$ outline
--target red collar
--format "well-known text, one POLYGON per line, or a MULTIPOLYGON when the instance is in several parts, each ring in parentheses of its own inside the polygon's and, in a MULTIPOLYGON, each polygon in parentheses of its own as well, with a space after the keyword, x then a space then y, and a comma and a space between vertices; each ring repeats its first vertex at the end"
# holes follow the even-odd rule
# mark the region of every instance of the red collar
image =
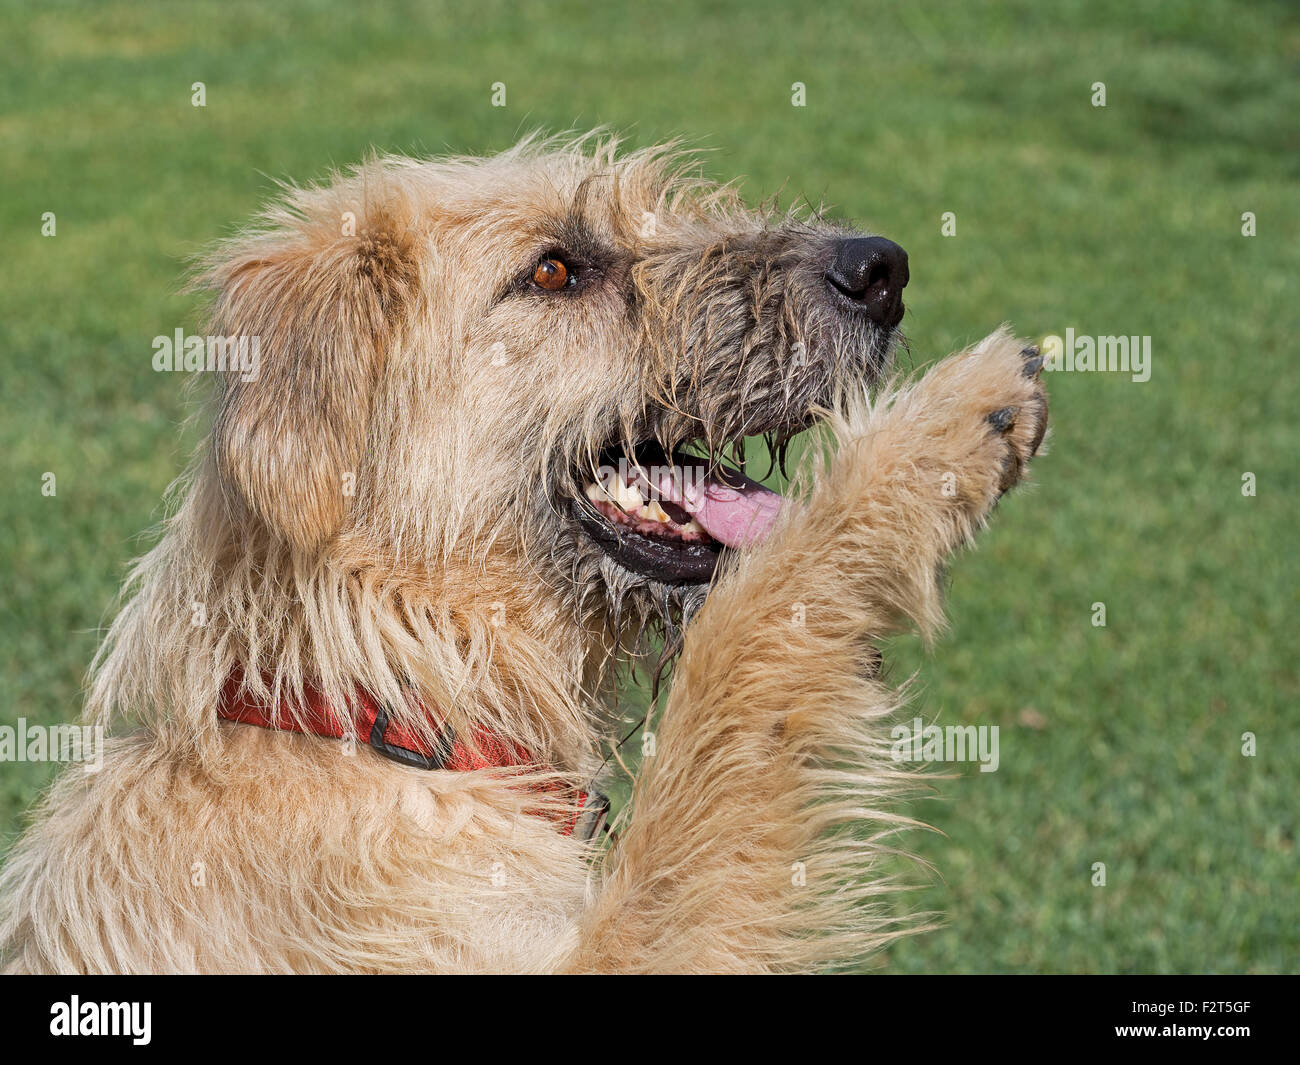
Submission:
MULTIPOLYGON (((339 739, 355 736, 382 755, 402 764, 428 770, 467 771, 535 765, 539 763, 526 748, 486 729, 475 726, 473 745, 467 745, 454 736, 449 726, 435 720, 438 738, 431 744, 390 718, 388 711, 363 689, 356 689, 351 716, 338 712, 317 687, 306 686, 297 716, 284 704, 273 706, 245 688, 242 673, 234 671, 224 686, 217 709, 218 718, 268 728, 339 739)), ((564 834, 588 840, 603 828, 610 802, 598 792, 575 790, 576 811, 563 815, 564 834)), ((546 785, 545 790, 553 790, 560 785, 546 785)))

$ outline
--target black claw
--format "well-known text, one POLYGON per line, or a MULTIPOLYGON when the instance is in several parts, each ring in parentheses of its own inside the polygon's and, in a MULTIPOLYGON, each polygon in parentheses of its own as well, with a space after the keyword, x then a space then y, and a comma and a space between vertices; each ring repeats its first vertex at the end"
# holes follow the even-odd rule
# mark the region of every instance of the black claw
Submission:
POLYGON ((1039 398, 1036 405, 1036 412, 1038 419, 1038 428, 1035 437, 1031 443, 1029 450, 1030 455, 1036 454, 1038 449, 1041 444, 1047 430, 1048 421, 1046 403, 1039 398))
POLYGON ((993 412, 987 416, 987 420, 998 432, 1005 432, 1014 426, 1019 407, 1012 406, 1003 408, 993 412))
POLYGON ((1003 461, 999 489, 999 498, 1011 489, 1020 479, 1022 464, 1014 449, 1009 449, 1007 454, 1003 461))
POLYGON ((1037 376, 1044 363, 1044 357, 1040 355, 1036 355, 1026 361, 1022 369, 1023 376, 1031 379, 1037 376))

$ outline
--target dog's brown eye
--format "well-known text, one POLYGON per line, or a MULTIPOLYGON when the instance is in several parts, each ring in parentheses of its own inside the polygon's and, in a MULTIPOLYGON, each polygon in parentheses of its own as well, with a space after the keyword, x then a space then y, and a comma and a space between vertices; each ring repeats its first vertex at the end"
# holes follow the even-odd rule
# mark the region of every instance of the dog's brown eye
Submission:
POLYGON ((548 291, 557 291, 565 287, 569 279, 569 272, 564 262, 554 258, 548 258, 541 261, 534 270, 533 281, 538 287, 548 291))

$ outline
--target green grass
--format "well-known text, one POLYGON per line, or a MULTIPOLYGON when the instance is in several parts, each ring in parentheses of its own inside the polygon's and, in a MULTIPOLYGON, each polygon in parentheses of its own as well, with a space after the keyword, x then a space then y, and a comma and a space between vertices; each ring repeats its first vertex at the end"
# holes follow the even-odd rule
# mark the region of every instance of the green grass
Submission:
MULTIPOLYGON (((915 811, 945 834, 914 834, 910 844, 940 871, 912 903, 946 912, 943 930, 896 945, 886 959, 893 971, 1294 971, 1300 943, 1295 782, 1300 771, 1295 644, 1299 297, 1296 291, 1300 21, 1280 3, 866 4, 853 13, 765 2, 580 6, 548 3, 254 5, 226 0, 190 7, 161 3, 13 4, 0 43, 0 219, 6 239, 0 266, 1 445, 11 472, 0 501, 4 598, 0 722, 72 720, 86 667, 124 566, 197 438, 178 381, 150 371, 151 337, 196 324, 194 297, 178 294, 186 257, 251 214, 279 177, 310 179, 375 147, 416 153, 504 148, 524 129, 611 124, 642 144, 677 134, 713 149, 706 165, 719 178, 744 174, 747 194, 822 197, 901 242, 913 256, 907 328, 918 367, 1008 320, 1021 332, 1151 335, 1154 373, 1146 385, 1105 373, 1052 376, 1054 438, 1032 487, 1003 503, 981 545, 950 570, 952 632, 931 656, 904 639, 889 648, 896 677, 918 670, 917 712, 941 722, 1001 725, 1001 770, 984 775, 967 766, 915 811), (492 82, 507 83, 507 108, 488 106, 492 82), (207 108, 190 106, 192 82, 206 82, 207 108), (1241 212, 1256 212, 1258 236, 1241 236, 1241 212), (57 237, 39 235, 44 211, 57 213, 57 237), (1106 82, 1108 107, 1088 103, 1095 81, 1106 82), (1239 754, 1244 731, 1258 735, 1257 757, 1239 754), (940 235, 942 212, 956 212, 957 236, 940 235), (1107 628, 1089 624, 1096 601, 1107 603, 1107 628), (807 107, 790 105, 794 81, 807 84, 807 107), (1242 472, 1257 475, 1258 495, 1241 496, 1242 472), (57 496, 40 494, 43 472, 57 473, 57 496), (1108 865, 1107 887, 1089 883, 1096 861, 1108 865)), ((50 766, 0 765, 0 837, 11 839, 50 766)))

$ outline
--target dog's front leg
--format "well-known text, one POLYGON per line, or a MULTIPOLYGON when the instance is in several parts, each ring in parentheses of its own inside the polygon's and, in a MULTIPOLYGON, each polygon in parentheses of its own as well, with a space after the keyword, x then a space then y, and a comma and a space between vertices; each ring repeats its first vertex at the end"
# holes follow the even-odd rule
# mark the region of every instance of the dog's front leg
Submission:
POLYGON ((897 930, 872 900, 891 885, 873 865, 901 820, 880 809, 908 780, 891 758, 884 719, 894 707, 895 696, 877 677, 874 641, 909 619, 929 636, 942 622, 938 574, 947 555, 972 535, 1001 494, 1018 480, 1046 430, 1046 396, 1038 380, 1041 358, 1001 332, 939 366, 918 384, 869 405, 863 400, 837 421, 838 452, 808 497, 768 542, 722 579, 691 626, 655 746, 637 781, 631 823, 612 857, 602 891, 584 919, 572 967, 581 970, 763 970, 808 968, 867 954, 897 930))

